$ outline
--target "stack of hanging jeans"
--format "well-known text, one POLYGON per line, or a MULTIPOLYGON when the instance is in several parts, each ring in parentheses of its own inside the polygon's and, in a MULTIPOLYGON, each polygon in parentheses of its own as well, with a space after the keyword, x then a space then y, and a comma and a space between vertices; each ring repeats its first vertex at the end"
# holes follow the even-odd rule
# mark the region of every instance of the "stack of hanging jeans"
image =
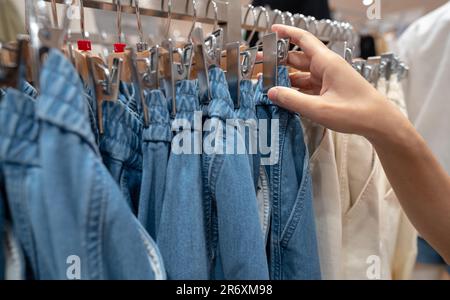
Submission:
MULTIPOLYGON (((15 249, 0 253, 0 276, 4 278, 5 264, 12 260, 19 278, 46 279, 166 279, 186 279, 320 279, 307 151, 299 116, 274 106, 263 92, 261 81, 254 91, 251 81, 243 80, 240 85, 241 105, 235 108, 224 73, 219 67, 209 70, 211 98, 208 102, 200 101, 198 80, 183 80, 176 84, 176 115, 170 116, 172 99, 166 99, 164 90, 145 90, 145 102, 148 108, 149 126, 144 126, 141 103, 132 84, 121 83, 118 101, 102 101, 103 119, 97 120, 97 101, 91 87, 83 85, 74 68, 58 50, 51 50, 41 72, 40 96, 29 84, 24 83, 20 91, 13 89, 1 90, 0 101, 0 231, 4 231, 5 223, 12 223, 15 249), (255 137, 273 142, 274 153, 257 151, 260 143, 255 137), (269 130, 264 138, 258 132, 257 123, 279 124, 269 130), (105 131, 100 135, 97 126, 101 121, 105 131), (16 252, 13 260, 7 258, 16 252)), ((279 68, 279 83, 289 86, 287 68, 279 68)), ((0 234, 0 243, 6 235, 0 234)))
POLYGON ((15 234, 24 252, 29 278, 43 279, 165 279, 165 273, 158 249, 146 231, 131 211, 119 187, 105 167, 92 131, 88 111, 88 103, 84 97, 83 87, 77 74, 73 67, 58 50, 51 50, 41 72, 41 93, 35 102, 23 93, 9 88, 0 105, 1 138, 0 143, 0 157, 7 199, 15 234))

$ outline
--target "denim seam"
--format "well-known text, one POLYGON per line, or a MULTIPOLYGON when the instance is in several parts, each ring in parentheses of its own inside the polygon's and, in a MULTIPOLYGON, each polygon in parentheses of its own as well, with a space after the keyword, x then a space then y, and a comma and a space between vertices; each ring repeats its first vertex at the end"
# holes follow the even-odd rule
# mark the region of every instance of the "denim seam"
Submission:
MULTIPOLYGON (((102 253, 102 225, 104 221, 103 218, 103 202, 105 202, 106 196, 106 190, 102 188, 104 183, 102 178, 99 176, 95 176, 95 179, 91 188, 91 198, 88 205, 87 220, 87 249, 89 257, 88 262, 88 273, 89 279, 103 279, 103 273, 101 257, 102 253)), ((99 175, 99 167, 97 164, 94 171, 96 175, 99 175)))
MULTIPOLYGON (((35 254, 35 250, 34 239, 32 234, 30 230, 31 226, 27 219, 27 215, 31 215, 30 214, 25 203, 27 198, 26 191, 19 183, 14 181, 13 190, 18 191, 19 195, 19 199, 15 200, 9 200, 16 202, 18 205, 11 205, 12 207, 19 206, 19 216, 20 220, 16 220, 19 221, 12 225, 16 228, 17 224, 20 228, 20 233, 25 232, 26 237, 25 240, 19 238, 20 242, 20 243, 24 244, 25 254, 30 260, 35 278, 39 279, 39 270, 35 254), (25 215, 22 213, 25 212, 25 215)), ((27 177, 23 174, 23 170, 17 171, 20 175, 23 178, 27 177)), ((16 171, 13 171, 11 178, 16 177, 16 171)), ((23 234, 18 234, 18 238, 19 237, 23 234)), ((4 173, 9 173, 8 171, 4 173)))
POLYGON ((283 155, 283 151, 284 147, 287 128, 287 116, 285 110, 280 110, 280 115, 279 119, 280 127, 280 142, 278 151, 279 151, 279 163, 271 167, 273 170, 271 175, 273 184, 272 199, 272 212, 273 216, 272 221, 272 230, 275 234, 271 234, 271 239, 276 239, 273 244, 274 250, 274 255, 272 256, 274 270, 274 279, 281 279, 281 251, 280 246, 281 230, 281 205, 280 201, 281 193, 281 178, 283 155))

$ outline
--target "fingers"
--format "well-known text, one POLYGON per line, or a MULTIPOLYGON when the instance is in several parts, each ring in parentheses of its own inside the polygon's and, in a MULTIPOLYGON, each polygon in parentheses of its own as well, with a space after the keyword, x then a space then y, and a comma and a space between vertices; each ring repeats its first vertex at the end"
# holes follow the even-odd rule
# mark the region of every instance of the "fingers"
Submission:
POLYGON ((288 65, 298 70, 306 72, 309 72, 310 68, 311 61, 309 57, 306 56, 304 52, 297 51, 299 52, 290 52, 288 56, 288 65))
POLYGON ((313 96, 302 93, 290 88, 280 87, 276 87, 269 90, 268 95, 269 99, 276 104, 290 111, 297 112, 313 121, 318 121, 320 116, 321 106, 322 108, 323 100, 318 96, 313 96))
POLYGON ((294 27, 283 25, 277 24, 272 26, 272 31, 277 32, 280 38, 290 38, 291 42, 298 46, 302 48, 307 57, 311 57, 317 53, 328 49, 320 40, 310 33, 304 30, 294 27))
POLYGON ((302 90, 312 90, 313 86, 311 81, 311 77, 309 73, 297 72, 290 75, 291 86, 302 90))
MULTIPOLYGON (((306 56, 303 52, 299 51, 291 52, 289 52, 287 64, 292 67, 298 70, 306 72, 309 72, 310 68, 311 61, 309 57, 306 56)), ((264 55, 265 54, 261 51, 259 52, 258 52, 256 57, 256 61, 263 61, 264 55)))

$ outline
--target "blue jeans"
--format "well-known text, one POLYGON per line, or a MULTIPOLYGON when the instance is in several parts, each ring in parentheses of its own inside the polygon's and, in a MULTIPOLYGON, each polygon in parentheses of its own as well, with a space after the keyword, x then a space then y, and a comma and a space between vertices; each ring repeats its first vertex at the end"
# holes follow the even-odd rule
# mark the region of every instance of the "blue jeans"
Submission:
MULTIPOLYGON (((279 146, 278 150, 279 156, 275 164, 265 166, 269 180, 271 204, 271 224, 269 242, 269 253, 270 277, 275 280, 298 279, 321 279, 313 206, 311 178, 309 171, 309 156, 304 140, 302 125, 299 116, 274 105, 262 92, 262 82, 259 82, 255 95, 258 119, 279 120, 279 146)), ((287 67, 280 67, 278 76, 279 86, 290 86, 289 76, 287 67)), ((254 162, 260 164, 260 158, 254 162)))
POLYGON ((142 123, 137 119, 137 115, 131 111, 128 107, 119 101, 105 101, 102 103, 103 109, 103 116, 104 134, 100 136, 100 151, 102 155, 104 164, 108 169, 113 177, 119 185, 125 199, 132 209, 133 212, 136 216, 138 212, 142 178, 142 151, 141 147, 142 135, 142 123))
POLYGON ((149 127, 143 130, 142 142, 143 164, 142 182, 140 196, 138 217, 140 221, 152 237, 156 239, 156 234, 158 230, 162 207, 166 180, 166 173, 170 149, 170 143, 172 139, 171 125, 168 104, 166 99, 161 91, 157 90, 153 90, 146 94, 146 102, 149 114, 149 127))
MULTIPOLYGON (((6 210, 5 204, 6 198, 4 195, 4 185, 3 178, 2 165, 0 162, 0 280, 4 279, 5 266, 5 262, 4 247, 3 248, 6 230, 5 229, 5 208, 6 210)), ((1 98, 0 96, 0 100, 1 102, 1 98)))
POLYGON ((252 279, 264 280, 269 278, 268 268, 263 234, 259 223, 258 206, 248 155, 235 153, 236 148, 244 143, 243 137, 237 132, 235 127, 225 123, 226 119, 233 119, 235 115, 225 76, 222 70, 218 68, 210 69, 210 83, 212 95, 212 99, 206 110, 208 114, 210 125, 204 128, 204 147, 210 146, 210 150, 204 148, 203 161, 204 196, 207 230, 207 237, 210 262, 210 272, 213 279, 245 280, 252 279), (235 143, 227 144, 227 137, 234 137, 235 143), (225 128, 227 134, 221 134, 225 128), (225 151, 231 147, 231 153, 225 151))
POLYGON ((45 273, 48 268, 44 263, 40 264, 38 262, 49 258, 48 253, 39 252, 37 241, 34 230, 34 225, 39 223, 46 213, 42 207, 42 184, 43 172, 40 165, 38 144, 39 134, 39 126, 35 114, 36 104, 32 98, 14 89, 8 89, 6 95, 0 103, 0 161, 2 166, 5 194, 12 220, 14 234, 17 238, 22 249, 27 263, 27 270, 26 279, 39 279, 41 274, 45 273))
MULTIPOLYGON (((193 148, 199 149, 201 145, 201 128, 194 128, 195 111, 199 111, 198 89, 196 81, 185 81, 177 82, 176 98, 177 114, 172 124, 172 128, 177 130, 172 142, 172 148, 167 167, 166 183, 159 227, 157 235, 157 243, 161 250, 169 279, 188 280, 204 280, 209 278, 207 263, 207 258, 204 215, 202 192, 203 188, 202 183, 201 154, 193 152, 193 148), (186 151, 180 151, 182 146, 186 147, 186 151)), ((200 118, 196 123, 201 122, 201 113, 200 118)), ((167 100, 171 103, 171 99, 167 100)))
MULTIPOLYGON (((83 96, 83 87, 73 67, 59 51, 51 49, 41 74, 41 92, 37 107, 37 112, 40 128, 39 151, 42 168, 42 177, 39 186, 41 197, 33 204, 32 217, 39 216, 39 221, 32 225, 39 252, 45 254, 46 273, 41 274, 40 278, 64 279, 73 275, 67 265, 75 267, 79 261, 81 279, 165 279, 165 272, 158 250, 150 237, 138 221, 124 200, 122 192, 103 164, 90 126, 86 102, 83 96)), ((123 134, 116 131, 117 136, 123 134)))

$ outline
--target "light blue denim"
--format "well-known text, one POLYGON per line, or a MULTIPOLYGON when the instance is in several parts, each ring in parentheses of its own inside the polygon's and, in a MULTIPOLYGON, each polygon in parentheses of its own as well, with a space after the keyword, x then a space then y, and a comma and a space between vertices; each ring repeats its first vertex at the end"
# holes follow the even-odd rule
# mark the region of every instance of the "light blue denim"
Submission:
POLYGON ((24 275, 27 279, 39 279, 41 272, 45 272, 46 266, 37 262, 44 260, 48 253, 39 253, 34 228, 34 224, 41 222, 42 213, 42 186, 43 172, 40 165, 38 144, 39 134, 39 126, 35 114, 35 102, 32 98, 17 90, 10 88, 0 103, 0 161, 2 166, 5 194, 12 220, 13 231, 24 253, 25 263, 27 271, 24 275), (40 255, 45 255, 41 260, 40 255))
MULTIPOLYGON (((275 165, 265 166, 269 178, 271 202, 271 224, 269 240, 269 251, 270 277, 274 280, 298 280, 305 279, 313 280, 321 278, 313 206, 311 178, 309 168, 309 157, 299 116, 272 104, 266 95, 262 93, 262 81, 260 81, 255 93, 258 119, 279 119, 279 160, 275 165)), ((280 67, 278 71, 278 85, 290 87, 289 73, 287 67, 280 67)), ((260 160, 256 159, 255 163, 260 165, 260 160)))
POLYGON ((149 116, 149 126, 143 129, 142 143, 143 163, 143 168, 141 190, 140 195, 138 219, 147 230, 152 237, 156 239, 156 234, 158 230, 162 207, 166 180, 166 173, 170 150, 170 145, 172 138, 171 123, 168 105, 167 101, 163 94, 160 90, 154 90, 148 92, 146 96, 146 104, 148 108, 149 116))
POLYGON ((113 177, 119 185, 125 199, 132 209, 134 214, 138 215, 139 200, 141 188, 142 176, 142 151, 141 147, 142 135, 142 124, 137 118, 136 114, 119 101, 103 101, 102 105, 103 111, 103 123, 104 133, 100 137, 100 143, 99 148, 105 165, 113 177))
POLYGON ((269 279, 269 275, 263 234, 259 221, 258 206, 248 155, 235 153, 226 154, 227 143, 226 136, 234 136, 236 143, 229 144, 232 150, 236 150, 237 145, 243 142, 243 138, 233 125, 226 124, 226 120, 235 118, 233 102, 230 96, 224 72, 219 68, 213 68, 209 72, 212 99, 206 109, 211 123, 211 128, 204 128, 204 146, 209 145, 214 146, 212 153, 203 153, 203 162, 204 196, 207 232, 207 238, 210 263, 209 266, 212 279, 241 280, 264 280, 269 279), (211 144, 210 136, 220 128, 225 129, 222 136, 216 135, 211 144))
MULTIPOLYGON (((51 50, 41 73, 41 94, 38 100, 37 113, 40 127, 39 150, 42 174, 39 190, 42 196, 37 198, 30 213, 32 220, 36 219, 33 228, 38 251, 43 254, 43 261, 38 265, 47 267, 40 274, 41 279, 65 279, 68 266, 67 262, 68 258, 79 257, 81 264, 81 279, 165 279, 165 273, 159 251, 148 234, 127 205, 122 193, 103 163, 91 129, 86 102, 83 98, 83 86, 73 67, 59 51, 51 50)), ((116 131, 117 136, 124 133, 116 131)))
MULTIPOLYGON (((177 83, 176 92, 177 115, 171 127, 176 130, 172 142, 172 150, 170 154, 167 169, 165 190, 157 238, 157 243, 162 253, 169 279, 182 280, 204 280, 209 278, 207 263, 207 258, 204 215, 202 191, 203 191, 202 180, 201 155, 188 151, 182 153, 173 151, 175 146, 179 146, 184 143, 191 144, 191 148, 201 146, 201 128, 193 127, 195 112, 199 110, 198 89, 196 81, 182 81, 177 83), (185 126, 177 125, 181 120, 185 120, 185 126)), ((167 100, 171 103, 171 99, 167 100)))
MULTIPOLYGON (((0 280, 3 280, 5 275, 6 266, 5 265, 5 259, 4 246, 3 248, 5 237, 6 232, 5 223, 5 216, 6 206, 5 204, 6 198, 4 195, 4 184, 3 179, 2 164, 0 160, 0 280)), ((2 97, 0 94, 0 102, 2 97)))
MULTIPOLYGON (((8 246, 8 240, 6 236, 7 224, 11 222, 7 216, 8 215, 7 208, 8 208, 7 201, 5 182, 3 178, 3 167, 4 160, 0 158, 0 279, 4 279, 6 275, 6 261, 13 259, 17 259, 22 258, 22 261, 16 263, 21 266, 25 266, 25 262, 22 256, 17 255, 16 257, 7 257, 13 252, 9 251, 4 252, 5 248, 2 245, 8 246)), ((17 96, 18 102, 22 101, 26 103, 30 102, 28 106, 34 106, 32 98, 37 98, 37 90, 27 82, 23 80, 20 86, 21 92, 28 96, 28 97, 23 96, 17 91, 13 89, 4 90, 0 89, 0 103, 6 95, 7 91, 10 90, 11 94, 2 106, 2 112, 8 112, 14 111, 13 115, 21 119, 20 111, 16 112, 10 105, 13 98, 17 96)), ((15 275, 18 278, 25 278, 25 270, 21 268, 15 275)), ((14 134, 12 129, 7 129, 11 133, 9 138, 13 139, 14 134)), ((8 249, 17 252, 21 252, 21 249, 8 249)), ((7 116, 2 116, 4 120, 9 120, 7 116)), ((29 278, 33 278, 33 274, 28 274, 29 278)), ((31 122, 24 122, 29 125, 31 122)), ((2 125, 5 129, 6 125, 2 125)))

